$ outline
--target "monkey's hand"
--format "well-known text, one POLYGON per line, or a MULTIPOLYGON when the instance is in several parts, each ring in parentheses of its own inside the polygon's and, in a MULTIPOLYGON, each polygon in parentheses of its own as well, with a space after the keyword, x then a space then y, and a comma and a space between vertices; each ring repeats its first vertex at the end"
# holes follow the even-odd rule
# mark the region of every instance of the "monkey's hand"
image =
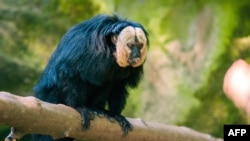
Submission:
POLYGON ((116 115, 115 114, 114 119, 119 122, 120 126, 121 126, 123 131, 123 135, 127 135, 129 131, 132 131, 133 127, 125 117, 121 115, 116 115))
POLYGON ((124 136, 128 134, 129 131, 132 131, 133 127, 125 117, 121 115, 110 115, 110 113, 106 114, 108 115, 108 118, 111 122, 115 120, 119 123, 122 129, 123 133, 124 136))

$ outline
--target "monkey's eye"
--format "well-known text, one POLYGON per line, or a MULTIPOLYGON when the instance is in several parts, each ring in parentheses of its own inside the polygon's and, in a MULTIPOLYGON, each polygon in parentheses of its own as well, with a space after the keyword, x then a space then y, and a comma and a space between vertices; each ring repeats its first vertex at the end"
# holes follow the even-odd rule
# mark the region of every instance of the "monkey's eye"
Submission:
POLYGON ((127 43, 127 46, 131 49, 134 47, 138 47, 140 49, 144 48, 143 47, 143 43, 127 43))
POLYGON ((136 46, 140 49, 144 48, 143 47, 143 43, 137 43, 137 45, 136 46))
POLYGON ((133 45, 132 43, 127 43, 128 48, 132 49, 133 45))

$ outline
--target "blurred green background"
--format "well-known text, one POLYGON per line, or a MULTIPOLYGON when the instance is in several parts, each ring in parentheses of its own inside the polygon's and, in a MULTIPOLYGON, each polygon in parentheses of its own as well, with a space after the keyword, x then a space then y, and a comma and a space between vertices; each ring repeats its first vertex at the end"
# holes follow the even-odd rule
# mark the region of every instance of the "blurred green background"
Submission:
MULTIPOLYGON (((38 79, 50 56, 63 34, 73 25, 101 13, 111 14, 115 12, 121 16, 138 22, 144 25, 148 31, 150 36, 150 49, 145 66, 145 74, 143 80, 140 85, 136 90, 132 90, 123 114, 128 117, 139 117, 145 120, 167 124, 187 126, 201 132, 207 133, 217 137, 223 137, 223 124, 246 124, 247 122, 245 115, 242 111, 236 108, 233 104, 224 94, 222 90, 222 85, 224 74, 234 60, 241 58, 250 62, 250 2, 247 0, 188 0, 128 0, 37 0, 0 0, 0 91, 6 91, 24 96, 32 95, 32 88, 38 79)), ((0 141, 10 132, 10 128, 0 124, 0 141)), ((21 141, 26 141, 30 139, 28 136, 21 141)))

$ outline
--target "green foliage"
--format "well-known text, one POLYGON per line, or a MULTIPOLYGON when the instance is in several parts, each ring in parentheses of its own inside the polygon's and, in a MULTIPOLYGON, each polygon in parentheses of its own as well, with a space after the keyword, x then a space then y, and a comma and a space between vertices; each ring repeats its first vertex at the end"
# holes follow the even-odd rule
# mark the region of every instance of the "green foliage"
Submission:
POLYGON ((0 68, 1 72, 0 83, 0 90, 3 91, 8 91, 14 93, 26 95, 30 95, 31 93, 31 89, 34 85, 39 75, 38 71, 23 64, 19 64, 18 62, 13 62, 10 58, 6 58, 0 54, 0 61, 1 59, 0 68))
POLYGON ((250 5, 249 2, 245 2, 247 3, 242 4, 238 10, 238 13, 237 26, 235 30, 234 35, 236 37, 242 37, 249 36, 250 26, 250 17, 248 13, 249 13, 249 9, 250 5))
POLYGON ((99 5, 95 3, 90 0, 78 1, 73 1, 72 3, 68 3, 68 1, 49 0, 33 1, 23 0, 25 1, 19 1, 14 0, 10 1, 5 1, 1 2, 0 11, 0 17, 1 21, 0 28, 0 44, 1 46, 0 51, 4 52, 6 56, 10 56, 17 60, 24 61, 33 60, 29 65, 32 67, 37 67, 41 68, 45 65, 39 66, 41 65, 40 60, 42 60, 44 56, 49 56, 59 40, 69 27, 78 22, 94 15, 99 11, 99 5), (42 55, 40 51, 44 51, 42 55))
MULTIPOLYGON (((200 100, 200 106, 192 109, 192 110, 184 123, 181 123, 197 130, 209 133, 215 136, 223 137, 223 124, 246 124, 247 122, 245 114, 234 106, 232 102, 226 97, 222 90, 223 86, 223 78, 227 70, 236 58, 247 58, 238 54, 234 54, 236 48, 240 47, 233 45, 234 39, 247 35, 250 33, 241 32, 244 26, 248 26, 249 21, 249 15, 247 18, 243 16, 244 22, 238 21, 238 19, 242 19, 240 15, 244 14, 241 12, 246 10, 244 9, 249 9, 250 7, 245 5, 243 7, 238 3, 230 2, 232 3, 224 2, 226 3, 214 4, 216 10, 216 14, 214 26, 216 26, 214 33, 213 33, 217 40, 214 44, 216 46, 213 57, 213 62, 210 67, 210 69, 206 71, 206 78, 204 82, 199 89, 195 92, 195 96, 200 100), (241 14, 237 14, 239 10, 241 14)), ((241 51, 243 53, 250 58, 249 48, 241 51)))
POLYGON ((70 2, 67 0, 62 0, 58 1, 58 12, 61 16, 66 17, 71 17, 73 21, 71 21, 76 23, 82 21, 84 19, 89 18, 93 16, 93 14, 97 14, 100 10, 100 5, 95 3, 91 0, 75 0, 71 2, 70 2))

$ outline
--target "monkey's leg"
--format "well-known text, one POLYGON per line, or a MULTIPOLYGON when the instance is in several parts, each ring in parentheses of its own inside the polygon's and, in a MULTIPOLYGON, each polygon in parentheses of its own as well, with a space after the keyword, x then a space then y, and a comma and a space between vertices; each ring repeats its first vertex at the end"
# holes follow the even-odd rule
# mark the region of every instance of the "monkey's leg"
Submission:
POLYGON ((109 111, 107 113, 108 116, 114 119, 119 122, 120 125, 122 129, 124 135, 127 135, 130 130, 132 130, 132 126, 125 117, 121 115, 121 113, 124 108, 126 101, 126 100, 128 93, 126 89, 124 84, 122 83, 117 83, 108 99, 109 111))

